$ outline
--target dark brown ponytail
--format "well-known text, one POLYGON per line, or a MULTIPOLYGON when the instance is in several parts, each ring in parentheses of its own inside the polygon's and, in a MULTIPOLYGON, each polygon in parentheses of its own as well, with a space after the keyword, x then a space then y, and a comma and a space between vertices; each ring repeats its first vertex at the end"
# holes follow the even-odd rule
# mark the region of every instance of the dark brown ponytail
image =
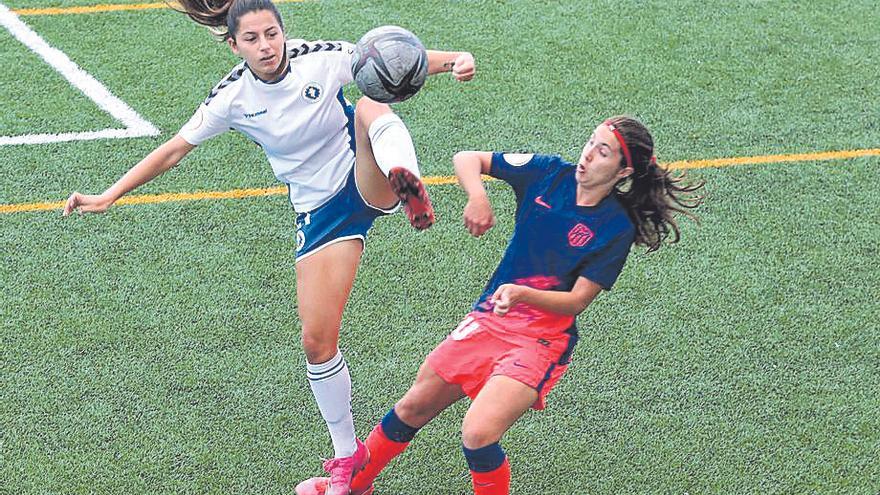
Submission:
POLYGON ((271 0, 178 0, 180 5, 184 9, 180 12, 185 13, 196 22, 207 27, 217 36, 223 39, 233 38, 237 32, 240 18, 247 13, 266 10, 272 12, 283 30, 284 28, 281 16, 277 8, 271 0))
MULTIPOLYGON (((675 176, 667 169, 658 164, 654 155, 654 146, 652 137, 646 127, 638 121, 629 117, 617 116, 608 121, 620 132, 626 143, 634 171, 631 175, 615 186, 614 193, 626 209, 637 230, 635 243, 647 247, 648 252, 657 250, 672 233, 671 243, 677 242, 680 237, 680 230, 673 214, 680 213, 695 219, 695 215, 689 211, 700 205, 703 197, 694 193, 705 183, 686 183, 684 173, 675 176)), ((621 164, 624 168, 627 164, 623 159, 621 164)))

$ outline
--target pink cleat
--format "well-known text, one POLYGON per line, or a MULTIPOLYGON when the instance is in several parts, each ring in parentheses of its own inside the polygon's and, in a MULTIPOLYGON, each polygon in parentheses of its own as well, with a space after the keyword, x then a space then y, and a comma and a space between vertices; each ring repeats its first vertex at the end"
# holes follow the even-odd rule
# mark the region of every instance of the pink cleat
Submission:
POLYGON ((430 199, 422 182, 417 176, 410 171, 402 167, 395 167, 390 170, 389 177, 390 186, 403 204, 404 210, 412 226, 420 231, 429 228, 435 221, 434 211, 430 199))
POLYGON ((320 492, 316 495, 350 495, 350 483, 356 473, 362 469, 367 463, 369 459, 369 453, 367 447, 360 440, 356 440, 357 450, 352 456, 343 458, 336 458, 325 461, 323 465, 324 470, 330 474, 329 481, 324 492, 320 492))
POLYGON ((325 495, 326 490, 328 487, 330 482, 330 478, 324 477, 314 477, 299 483, 295 488, 295 495, 325 495))

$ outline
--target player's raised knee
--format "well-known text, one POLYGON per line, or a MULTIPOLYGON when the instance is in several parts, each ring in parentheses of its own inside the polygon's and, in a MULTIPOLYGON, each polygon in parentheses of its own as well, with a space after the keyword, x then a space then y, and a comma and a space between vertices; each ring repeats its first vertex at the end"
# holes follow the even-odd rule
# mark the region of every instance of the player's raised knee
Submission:
POLYGON ((478 449, 497 442, 500 440, 500 433, 484 427, 480 425, 471 425, 466 421, 462 428, 462 444, 469 449, 478 449))
POLYGON ((355 107, 355 116, 356 120, 363 124, 368 125, 380 115, 391 112, 390 106, 386 104, 377 102, 365 96, 363 96, 357 100, 355 107))
POLYGON ((315 364, 326 362, 335 356, 337 352, 337 342, 335 338, 331 338, 318 332, 311 332, 304 328, 301 337, 303 348, 308 362, 315 364))
POLYGON ((433 410, 420 402, 408 392, 394 407, 397 416, 406 424, 415 427, 421 427, 432 419, 433 415, 433 410))

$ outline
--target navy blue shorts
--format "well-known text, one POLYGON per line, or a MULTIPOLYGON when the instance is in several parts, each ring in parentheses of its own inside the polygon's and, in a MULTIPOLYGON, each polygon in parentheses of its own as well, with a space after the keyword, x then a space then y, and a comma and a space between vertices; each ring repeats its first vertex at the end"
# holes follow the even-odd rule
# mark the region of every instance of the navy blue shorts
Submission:
POLYGON ((366 236, 375 219, 394 212, 398 207, 387 210, 376 208, 368 204, 361 195, 357 187, 353 166, 344 185, 329 201, 309 212, 296 214, 296 262, 300 261, 323 248, 334 243, 351 239, 359 239, 365 244, 366 236))

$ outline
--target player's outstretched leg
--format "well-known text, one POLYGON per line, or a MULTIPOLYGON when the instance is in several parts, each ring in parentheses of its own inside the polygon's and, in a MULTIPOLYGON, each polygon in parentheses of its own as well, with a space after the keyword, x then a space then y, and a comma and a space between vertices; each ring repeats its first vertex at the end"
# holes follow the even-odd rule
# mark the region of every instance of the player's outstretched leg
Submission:
POLYGON ((306 370, 308 381, 316 402, 330 434, 334 450, 334 458, 323 465, 330 474, 331 484, 326 490, 326 495, 348 495, 349 489, 348 485, 354 472, 366 462, 366 449, 356 438, 351 409, 351 398, 352 388, 350 374, 344 357, 338 347, 339 330, 344 307, 353 284, 363 246, 360 240, 355 239, 335 243, 327 246, 296 263, 297 302, 302 328, 302 342, 307 361, 306 370))
POLYGON ((378 103, 368 98, 362 98, 358 101, 355 113, 356 160, 356 172, 359 188, 366 201, 373 206, 385 209, 392 207, 396 202, 401 202, 411 224, 417 229, 422 230, 431 226, 435 219, 433 208, 426 190, 422 182, 414 147, 409 131, 399 117, 385 104, 378 103))
POLYGON ((401 400, 392 408, 372 431, 366 441, 370 454, 370 458, 364 469, 355 476, 351 483, 351 495, 370 495, 373 491, 373 482, 391 460, 402 453, 419 430, 446 408, 465 396, 459 385, 447 383, 435 373, 427 363, 423 363, 414 383, 401 400))

